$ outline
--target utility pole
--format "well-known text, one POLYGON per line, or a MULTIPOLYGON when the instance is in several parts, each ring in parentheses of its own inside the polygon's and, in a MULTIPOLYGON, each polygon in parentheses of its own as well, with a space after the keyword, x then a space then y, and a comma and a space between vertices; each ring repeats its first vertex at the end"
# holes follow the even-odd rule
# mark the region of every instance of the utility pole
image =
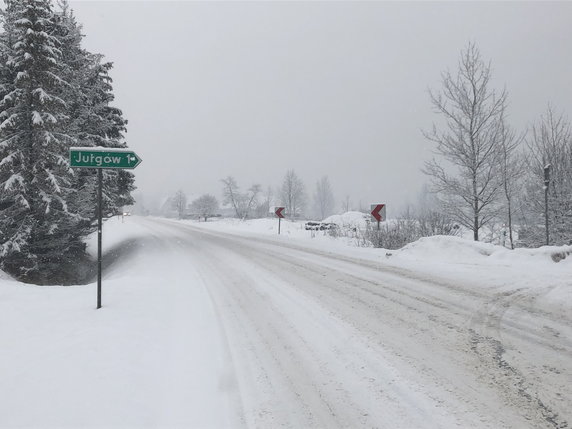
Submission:
POLYGON ((546 245, 550 245, 549 236, 549 221, 548 196, 550 180, 550 172, 551 164, 547 164, 544 168, 544 180, 545 202, 545 223, 546 241, 546 245))

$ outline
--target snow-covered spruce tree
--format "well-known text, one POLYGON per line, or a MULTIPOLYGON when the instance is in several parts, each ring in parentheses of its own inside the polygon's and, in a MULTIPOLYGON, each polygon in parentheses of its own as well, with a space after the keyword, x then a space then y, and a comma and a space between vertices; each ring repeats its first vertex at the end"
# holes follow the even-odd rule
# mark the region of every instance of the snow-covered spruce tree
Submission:
MULTIPOLYGON (((66 0, 57 0, 60 10, 55 12, 52 33, 59 40, 61 53, 58 63, 58 71, 61 78, 68 83, 60 87, 60 97, 66 101, 66 116, 59 124, 64 133, 71 138, 71 146, 78 146, 78 134, 82 132, 81 124, 78 118, 83 114, 87 107, 84 86, 90 66, 89 54, 81 45, 82 40, 81 27, 77 22, 66 0)), ((96 187, 95 172, 90 169, 74 169, 71 186, 72 190, 67 199, 68 209, 77 216, 78 226, 75 231, 78 240, 95 230, 96 187)))
MULTIPOLYGON (((111 105, 114 100, 112 81, 108 71, 112 68, 112 63, 102 63, 100 55, 90 55, 88 66, 82 86, 82 99, 81 106, 73 118, 74 124, 74 136, 77 146, 98 146, 112 148, 125 148, 124 134, 127 122, 123 117, 121 110, 111 105)), ((134 204, 130 193, 135 189, 133 173, 123 170, 103 170, 103 183, 104 213, 113 214, 119 211, 122 206, 134 204)), ((78 178, 77 189, 83 190, 93 197, 96 184, 96 175, 95 171, 89 169, 77 172, 78 178)), ((85 206, 79 205, 78 210, 84 210, 85 206)), ((87 207, 93 207, 92 203, 87 207)))
MULTIPOLYGON (((65 88, 65 98, 68 102, 69 110, 67 125, 67 133, 74 138, 74 146, 90 147, 95 146, 114 148, 125 148, 124 135, 127 122, 123 117, 121 110, 111 105, 114 100, 112 80, 109 74, 113 64, 102 61, 102 55, 90 53, 81 47, 81 28, 69 8, 67 1, 59 1, 61 12, 56 15, 56 30, 62 45, 62 52, 61 73, 71 85, 65 88)), ((122 206, 133 204, 131 193, 134 189, 132 172, 121 170, 104 170, 103 175, 104 182, 103 193, 105 214, 113 214, 118 212, 122 206)), ((96 171, 89 169, 75 169, 74 187, 77 191, 69 203, 72 210, 81 217, 83 223, 92 224, 95 218, 95 207, 96 171)))
POLYGON ((2 104, 0 107, 0 124, 6 119, 5 112, 8 107, 12 105, 10 98, 4 98, 14 90, 15 70, 13 62, 12 47, 14 43, 15 32, 14 13, 14 0, 6 0, 6 5, 5 10, 0 10, 0 22, 4 31, 0 35, 0 101, 2 104))
POLYGON ((72 175, 66 156, 71 138, 62 132, 61 125, 66 119, 66 103, 59 95, 67 83, 59 76, 60 42, 52 33, 54 23, 52 10, 49 0, 22 0, 9 3, 6 11, 14 24, 12 45, 8 47, 9 64, 13 64, 15 75, 12 89, 1 100, 3 121, 0 125, 0 145, 3 157, 0 163, 0 228, 1 234, 0 255, 2 268, 26 280, 44 283, 51 280, 63 259, 77 246, 82 245, 73 237, 77 222, 75 215, 68 210, 67 200, 71 192, 72 175))
MULTIPOLYGON (((85 246, 80 240, 94 229, 96 173, 87 169, 71 170, 68 166, 68 150, 70 146, 97 146, 121 148, 126 146, 123 139, 126 124, 121 111, 111 105, 114 99, 109 74, 111 63, 103 63, 101 55, 93 55, 81 47, 81 27, 76 21, 65 0, 58 0, 61 11, 54 13, 49 0, 7 0, 2 15, 3 30, 0 37, 0 266, 27 281, 48 282, 62 281, 53 274, 66 272, 62 264, 83 254, 85 246)), ((120 171, 104 171, 104 213, 110 214, 133 202, 130 193, 134 188, 132 172, 120 171)))

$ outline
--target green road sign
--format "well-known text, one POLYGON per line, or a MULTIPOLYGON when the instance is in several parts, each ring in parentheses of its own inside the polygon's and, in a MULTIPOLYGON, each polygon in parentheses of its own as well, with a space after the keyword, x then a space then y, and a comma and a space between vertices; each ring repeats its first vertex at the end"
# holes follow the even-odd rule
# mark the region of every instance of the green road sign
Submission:
POLYGON ((122 149, 98 148, 70 148, 70 167, 113 169, 133 169, 139 165, 142 160, 132 151, 122 149))

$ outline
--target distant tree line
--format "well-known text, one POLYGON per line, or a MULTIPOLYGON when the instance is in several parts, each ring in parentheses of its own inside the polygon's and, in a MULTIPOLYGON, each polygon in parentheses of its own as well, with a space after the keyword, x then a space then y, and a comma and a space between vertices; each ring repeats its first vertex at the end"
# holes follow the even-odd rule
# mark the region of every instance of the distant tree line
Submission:
MULTIPOLYGON (((423 189, 417 204, 408 206, 405 211, 393 216, 394 222, 385 223, 379 230, 372 223, 367 232, 361 235, 364 241, 379 247, 396 248, 422 237, 440 234, 454 235, 470 230, 473 239, 496 241, 513 248, 517 245, 531 246, 572 243, 572 127, 568 118, 550 106, 529 129, 518 131, 509 123, 509 95, 505 88, 493 88, 491 63, 484 60, 476 44, 470 43, 462 51, 455 72, 442 72, 440 89, 429 91, 430 102, 441 121, 423 134, 434 146, 435 157, 424 164, 424 171, 429 179, 429 185, 423 189)), ((244 191, 232 175, 222 179, 222 205, 231 209, 235 217, 242 219, 268 216, 273 206, 284 206, 289 219, 310 218, 323 220, 336 211, 332 187, 327 176, 320 177, 310 196, 304 183, 294 170, 286 170, 281 186, 263 191, 261 184, 253 184, 244 191)), ((351 211, 353 204, 348 194, 340 203, 342 212, 351 211)), ((369 212, 369 207, 363 207, 360 202, 358 211, 369 212)))
POLYGON ((287 217, 291 219, 301 218, 308 216, 323 219, 332 214, 335 209, 335 203, 332 188, 327 176, 323 176, 316 184, 316 190, 313 196, 313 207, 308 210, 308 198, 305 185, 294 169, 289 169, 285 174, 281 185, 275 192, 269 185, 264 192, 260 184, 254 184, 243 193, 236 180, 232 175, 221 180, 222 184, 223 204, 232 207, 235 217, 242 219, 268 217, 273 206, 284 206, 287 217))
MULTIPOLYGON (((104 61, 102 55, 92 53, 83 48, 81 29, 66 1, 59 1, 56 11, 49 0, 5 0, 1 11, 2 29, 0 36, 0 267, 24 281, 44 284, 71 281, 65 269, 75 266, 78 259, 85 256, 84 238, 94 230, 96 173, 90 169, 73 170, 69 167, 68 154, 70 146, 125 148, 124 135, 127 123, 120 109, 113 106, 114 97, 110 72, 112 64, 104 61)), ((104 170, 104 213, 111 216, 121 207, 132 203, 133 174, 122 170, 104 170)))

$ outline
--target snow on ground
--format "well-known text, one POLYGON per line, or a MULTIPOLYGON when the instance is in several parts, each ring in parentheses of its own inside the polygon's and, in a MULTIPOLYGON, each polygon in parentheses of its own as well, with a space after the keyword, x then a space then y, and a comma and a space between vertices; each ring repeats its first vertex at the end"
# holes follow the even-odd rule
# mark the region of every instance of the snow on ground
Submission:
MULTIPOLYGON (((95 283, 86 286, 56 287, 22 285, 0 272, 0 427, 74 428, 79 427, 236 427, 241 425, 241 399, 236 397, 235 381, 226 344, 220 331, 220 310, 204 304, 212 302, 199 269, 190 264, 175 242, 167 245, 160 234, 152 234, 135 219, 127 218, 107 221, 104 228, 104 249, 115 254, 115 262, 106 268, 103 288, 103 308, 95 311, 96 295, 95 283), (138 242, 137 252, 125 251, 136 238, 138 242)), ((572 246, 509 250, 498 246, 450 237, 425 238, 398 251, 356 247, 353 239, 335 239, 323 231, 305 231, 303 222, 282 221, 282 235, 277 235, 278 219, 246 220, 221 219, 207 222, 173 221, 209 230, 266 240, 289 246, 377 262, 383 265, 404 268, 434 279, 442 278, 504 293, 526 295, 552 314, 563 314, 572 319, 572 246)), ((90 252, 95 253, 95 235, 89 242, 90 252)))
MULTIPOLYGON (((556 307, 572 317, 572 246, 546 246, 536 249, 527 249, 523 248, 512 250, 493 244, 478 242, 465 238, 449 236, 439 236, 423 238, 399 250, 378 249, 365 247, 357 247, 360 242, 359 238, 345 237, 334 238, 326 231, 308 231, 304 229, 304 221, 281 220, 281 236, 278 236, 278 219, 260 219, 244 220, 222 218, 207 222, 183 221, 206 229, 248 236, 258 236, 263 235, 268 238, 325 251, 401 267, 424 273, 432 277, 456 280, 471 283, 477 288, 497 288, 501 291, 527 289, 533 291, 540 307, 544 304, 556 307)), ((323 220, 341 225, 353 225, 364 228, 366 216, 359 212, 349 212, 343 215, 336 215, 323 220)))
MULTIPOLYGON (((399 251, 350 247, 351 241, 337 240, 322 232, 304 231, 302 222, 283 222, 283 234, 277 236, 277 220, 267 219, 242 222, 224 219, 199 225, 210 233, 203 235, 230 247, 219 274, 229 278, 230 291, 238 288, 236 300, 247 308, 248 317, 256 319, 256 336, 268 328, 268 338, 261 344, 250 344, 246 349, 261 347, 259 360, 267 358, 262 350, 284 347, 303 362, 307 359, 314 361, 325 354, 316 351, 304 352, 297 346, 279 344, 288 335, 279 327, 302 323, 293 316, 296 308, 308 306, 308 302, 300 297, 314 294, 333 319, 315 316, 319 325, 332 329, 338 317, 348 317, 352 326, 364 315, 358 337, 373 329, 366 337, 371 344, 381 340, 382 349, 376 351, 378 358, 391 347, 399 348, 396 352, 407 364, 399 367, 401 376, 408 372, 412 376, 403 384, 408 387, 417 386, 430 396, 446 403, 447 412, 460 418, 456 424, 466 427, 528 427, 508 410, 520 410, 532 427, 550 427, 546 419, 565 426, 570 419, 569 407, 563 397, 569 397, 571 318, 571 258, 553 262, 551 255, 571 252, 570 246, 547 249, 511 251, 497 246, 473 242, 455 237, 434 237, 421 240, 399 251), (471 419, 469 410, 454 412, 456 399, 477 408, 477 423, 471 419), (300 293, 291 297, 292 309, 285 311, 284 303, 276 304, 278 295, 289 293, 298 287, 300 293), (260 279, 244 267, 256 263, 274 274, 260 279), (238 254, 242 262, 231 273, 225 268, 238 254), (258 284, 260 290, 254 295, 248 285, 258 284), (476 385, 473 376, 491 388, 476 385), (274 314, 282 314, 285 320, 278 322, 274 314), (503 416, 499 421, 489 420, 494 415, 503 416), (229 240, 228 233, 236 234, 237 240, 229 240), (270 307, 265 318, 258 313, 270 307), (434 373, 418 385, 428 372, 434 373), (441 385, 446 391, 455 393, 439 393, 441 385)), ((374 427, 450 427, 449 423, 426 420, 426 426, 406 420, 382 422, 374 411, 364 410, 374 427)), ((315 332, 303 324, 297 328, 305 345, 324 346, 315 332)), ((411 400, 411 414, 419 415, 427 404, 418 398, 411 400)), ((170 221, 171 225, 191 225, 188 231, 194 234, 199 223, 170 221)), ((386 366, 370 373, 374 384, 386 366)), ((232 336, 242 343, 241 328, 232 336)), ((235 320, 228 322, 231 330, 238 324, 235 320)), ((323 368, 331 369, 335 362, 329 361, 323 368)), ((301 313, 319 314, 318 309, 301 313)), ((332 350, 345 349, 337 343, 332 350)), ((237 318, 246 317, 240 312, 235 312, 237 318)), ((333 412, 342 411, 336 405, 333 412)), ((247 410, 253 405, 247 401, 247 410)))
POLYGON ((145 239, 145 258, 136 253, 125 256, 105 271, 103 285, 103 309, 96 310, 96 283, 85 286, 56 287, 24 285, 3 276, 0 281, 0 428, 73 428, 224 427, 236 425, 229 417, 235 415, 234 406, 221 386, 227 376, 224 360, 225 353, 214 309, 203 304, 210 301, 204 289, 187 285, 200 285, 201 281, 191 266, 169 253, 170 261, 161 256, 166 250, 157 246, 148 231, 129 219, 122 224, 120 220, 114 219, 104 225, 104 250, 112 249, 135 238, 145 239))
POLYGON ((437 277, 452 278, 473 284, 477 287, 485 287, 498 288, 500 292, 529 290, 536 298, 540 306, 545 304, 558 307, 558 309, 572 317, 572 246, 546 246, 536 249, 528 249, 522 248, 511 250, 501 246, 473 241, 458 237, 438 236, 423 238, 397 251, 392 256, 397 264, 414 267, 437 277))
MULTIPOLYGON (((130 216, 119 216, 110 219, 104 222, 103 251, 105 252, 130 241, 131 240, 143 237, 147 235, 147 231, 138 223, 130 221, 130 216)), ((95 257, 97 254, 97 233, 93 233, 87 238, 88 253, 95 257)))

